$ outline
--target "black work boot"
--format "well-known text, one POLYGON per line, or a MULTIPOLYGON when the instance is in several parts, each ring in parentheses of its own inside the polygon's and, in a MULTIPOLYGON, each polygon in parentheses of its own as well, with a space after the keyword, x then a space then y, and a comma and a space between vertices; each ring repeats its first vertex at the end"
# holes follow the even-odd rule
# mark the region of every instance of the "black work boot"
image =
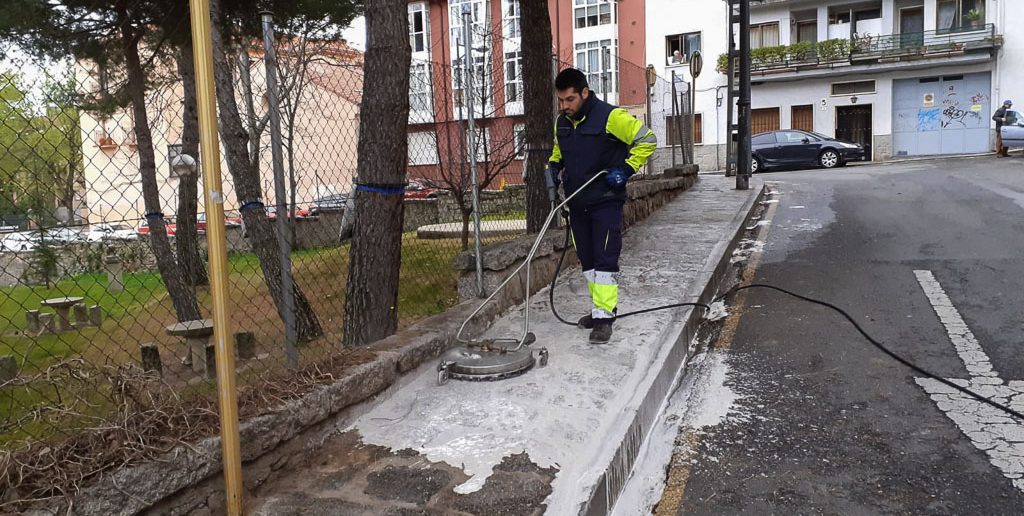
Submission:
POLYGON ((612 332, 613 319, 593 319, 593 328, 590 334, 589 338, 590 344, 604 344, 609 342, 612 332))
POLYGON ((580 318, 577 323, 577 327, 581 329, 593 329, 593 320, 591 315, 585 315, 580 318))

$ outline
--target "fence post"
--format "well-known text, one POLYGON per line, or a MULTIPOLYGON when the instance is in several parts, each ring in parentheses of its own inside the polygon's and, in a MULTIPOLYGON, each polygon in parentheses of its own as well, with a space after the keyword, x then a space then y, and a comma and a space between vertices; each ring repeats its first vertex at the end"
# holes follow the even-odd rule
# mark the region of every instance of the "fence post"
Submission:
POLYGON ((271 135, 271 144, 276 205, 276 213, 277 235, 280 257, 282 298, 285 325, 286 351, 288 366, 294 368, 298 366, 298 360, 295 312, 295 300, 293 294, 293 282, 290 257, 291 245, 289 238, 287 196, 285 185, 280 114, 279 108, 276 53, 273 44, 274 33, 272 13, 265 11, 261 13, 262 23, 268 103, 269 126, 271 135))

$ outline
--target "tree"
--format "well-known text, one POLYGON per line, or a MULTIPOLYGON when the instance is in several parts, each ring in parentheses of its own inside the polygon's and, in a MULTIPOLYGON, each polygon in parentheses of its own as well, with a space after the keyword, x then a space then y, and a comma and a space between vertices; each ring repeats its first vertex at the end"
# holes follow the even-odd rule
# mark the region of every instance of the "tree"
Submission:
POLYGON ((368 0, 366 9, 367 47, 358 146, 357 183, 376 190, 356 190, 356 214, 352 240, 344 319, 344 341, 347 346, 364 345, 393 334, 397 328, 399 275, 401 260, 401 238, 403 222, 403 198, 400 187, 406 181, 407 149, 406 129, 409 112, 409 72, 411 53, 408 35, 407 1, 403 0, 368 0))
POLYGON ((171 249, 163 219, 156 174, 155 152, 146 107, 146 93, 149 83, 147 72, 161 56, 163 40, 159 38, 143 41, 148 25, 164 25, 158 22, 174 13, 161 10, 153 3, 118 0, 112 3, 95 2, 88 0, 21 0, 27 16, 0 25, 0 39, 14 42, 38 55, 92 61, 122 79, 116 88, 97 92, 90 98, 83 98, 83 105, 102 114, 130 106, 133 117, 144 203, 150 224, 150 243, 160 272, 179 321, 202 318, 194 291, 184 279, 171 249), (149 53, 144 61, 138 50, 144 44, 149 53))
POLYGON ((200 171, 198 106, 197 105, 194 59, 191 38, 189 37, 177 46, 176 58, 177 70, 180 75, 183 88, 182 153, 194 158, 197 165, 196 173, 180 176, 178 187, 178 207, 176 215, 176 244, 177 258, 187 281, 194 286, 209 284, 208 274, 199 253, 197 215, 199 194, 198 183, 200 171))
MULTIPOLYGON (((262 203, 263 196, 258 169, 258 148, 254 158, 250 145, 253 136, 243 120, 236 101, 235 82, 227 50, 229 46, 224 33, 231 30, 232 24, 227 22, 219 0, 213 0, 210 7, 213 20, 212 31, 217 101, 220 108, 221 134, 229 170, 241 208, 241 213, 251 247, 259 260, 264 279, 281 317, 285 318, 283 295, 290 295, 294 298, 296 334, 299 341, 309 341, 322 335, 323 330, 308 300, 297 284, 293 283, 292 293, 282 292, 280 257, 276 239, 276 230, 267 216, 262 203)), ((248 57, 248 50, 244 45, 244 55, 248 57)))
POLYGON ((23 219, 31 209, 37 224, 52 225, 57 222, 53 209, 61 206, 73 215, 78 184, 82 179, 81 132, 79 122, 79 111, 75 101, 74 79, 72 73, 58 74, 46 80, 40 91, 41 98, 30 99, 27 93, 31 88, 23 84, 19 74, 8 72, 0 75, 0 115, 3 122, 0 126, 0 182, 3 186, 3 199, 0 203, 0 214, 17 219, 23 219))
POLYGON ((553 141, 552 76, 552 47, 551 26, 548 4, 545 0, 519 0, 523 30, 522 44, 526 123, 525 131, 526 148, 531 150, 528 154, 526 178, 527 190, 527 231, 533 233, 539 231, 550 210, 543 174, 553 141))

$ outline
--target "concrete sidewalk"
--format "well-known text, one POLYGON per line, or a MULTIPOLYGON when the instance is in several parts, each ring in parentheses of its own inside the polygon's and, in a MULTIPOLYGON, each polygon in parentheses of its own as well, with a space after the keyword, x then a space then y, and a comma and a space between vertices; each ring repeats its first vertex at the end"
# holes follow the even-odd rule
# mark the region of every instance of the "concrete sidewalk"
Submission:
MULTIPOLYGON (((425 365, 378 398, 378 402, 355 421, 337 421, 337 434, 326 439, 316 460, 282 480, 261 487, 249 506, 251 514, 472 514, 607 514, 630 472, 636 454, 668 392, 683 369, 692 332, 700 318, 687 308, 645 314, 617 321, 612 342, 601 347, 587 343, 587 332, 560 323, 551 315, 546 290, 536 295, 531 306, 531 329, 550 354, 550 365, 501 382, 458 382, 437 386, 436 362, 425 365)), ((755 179, 749 192, 734 191, 732 177, 702 176, 699 183, 625 234, 622 263, 620 312, 705 298, 726 270, 733 242, 761 190, 761 182, 755 179)), ((590 310, 587 288, 578 270, 565 273, 554 298, 562 317, 573 320, 590 310)), ((494 323, 487 336, 517 336, 524 312, 520 306, 494 323)))

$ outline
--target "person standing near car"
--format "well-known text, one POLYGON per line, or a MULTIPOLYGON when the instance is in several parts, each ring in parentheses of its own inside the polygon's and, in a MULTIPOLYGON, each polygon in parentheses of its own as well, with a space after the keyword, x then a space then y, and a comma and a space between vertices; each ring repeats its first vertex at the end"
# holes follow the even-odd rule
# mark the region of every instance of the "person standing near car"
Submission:
POLYGON ((629 178, 640 169, 655 150, 657 141, 653 131, 623 109, 611 105, 599 99, 590 89, 584 73, 570 67, 559 73, 555 81, 560 112, 555 122, 554 146, 548 165, 563 182, 566 197, 576 193, 589 180, 606 169, 605 177, 594 181, 574 197, 569 204, 571 235, 588 287, 593 305, 590 315, 583 316, 577 324, 582 328, 591 329, 590 338, 591 343, 606 343, 610 339, 618 303, 619 257, 622 243, 623 209, 626 199, 626 184, 629 178))
POLYGON ((1000 108, 996 110, 992 118, 996 123, 996 157, 1009 157, 1008 148, 1003 145, 1001 130, 1006 121, 1007 112, 1012 106, 1012 100, 1005 100, 1000 108))

